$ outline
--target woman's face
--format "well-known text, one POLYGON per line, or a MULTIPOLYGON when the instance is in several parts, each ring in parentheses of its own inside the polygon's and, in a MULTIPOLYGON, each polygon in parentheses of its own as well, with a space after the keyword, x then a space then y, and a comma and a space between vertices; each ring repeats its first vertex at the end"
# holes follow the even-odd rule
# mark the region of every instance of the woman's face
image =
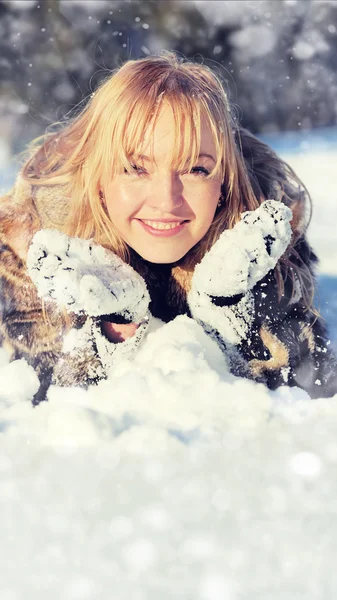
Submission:
POLYGON ((124 241, 146 260, 155 263, 172 263, 182 258, 206 233, 212 223, 221 191, 221 178, 206 179, 205 175, 214 167, 216 159, 216 151, 212 136, 204 120, 202 124, 200 154, 197 162, 190 171, 174 172, 170 166, 170 158, 175 141, 174 133, 175 127, 172 110, 169 105, 163 105, 153 130, 144 136, 144 142, 137 157, 133 157, 129 160, 134 167, 134 173, 120 173, 113 177, 105 191, 105 198, 107 210, 112 222, 124 241), (153 163, 149 158, 151 148, 153 155, 153 163))

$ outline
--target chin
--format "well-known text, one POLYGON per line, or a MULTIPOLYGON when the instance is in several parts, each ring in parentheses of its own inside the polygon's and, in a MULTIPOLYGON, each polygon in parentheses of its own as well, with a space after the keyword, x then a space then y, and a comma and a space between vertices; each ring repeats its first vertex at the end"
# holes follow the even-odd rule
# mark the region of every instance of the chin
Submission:
POLYGON ((142 258, 148 262, 156 264, 169 264, 174 263, 178 261, 184 257, 189 250, 178 252, 177 250, 168 252, 163 251, 159 251, 155 252, 154 249, 142 251, 136 249, 136 251, 142 258))

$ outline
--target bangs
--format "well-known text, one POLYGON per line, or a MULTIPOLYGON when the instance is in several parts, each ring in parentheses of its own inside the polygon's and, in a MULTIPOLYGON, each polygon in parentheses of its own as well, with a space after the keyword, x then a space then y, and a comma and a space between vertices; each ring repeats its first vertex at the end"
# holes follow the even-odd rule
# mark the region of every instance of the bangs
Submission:
MULTIPOLYGON (((219 176, 223 179, 224 175, 224 135, 219 125, 222 121, 220 114, 215 114, 214 107, 210 107, 207 101, 196 94, 187 95, 165 90, 159 93, 152 89, 147 89, 143 97, 139 96, 124 104, 124 115, 120 115, 115 127, 110 151, 111 163, 107 166, 110 178, 126 170, 131 173, 133 172, 132 162, 142 155, 146 135, 149 140, 153 139, 153 131, 163 103, 171 107, 174 118, 174 141, 172 154, 169 159, 169 163, 172 170, 179 172, 190 170, 197 165, 201 149, 202 133, 202 128, 207 127, 211 133, 216 150, 215 164, 211 171, 206 177, 211 178, 219 176)), ((152 143, 147 148, 150 160, 154 161, 152 143)))

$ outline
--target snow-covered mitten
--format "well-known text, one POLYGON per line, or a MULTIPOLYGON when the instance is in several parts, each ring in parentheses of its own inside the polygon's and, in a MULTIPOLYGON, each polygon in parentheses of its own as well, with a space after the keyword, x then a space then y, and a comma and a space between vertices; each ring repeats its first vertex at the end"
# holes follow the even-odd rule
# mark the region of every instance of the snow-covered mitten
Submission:
MULTIPOLYGON (((87 317, 81 327, 74 326, 64 337, 62 351, 74 361, 75 371, 77 363, 82 372, 84 359, 88 372, 84 375, 93 381, 106 376, 111 368, 122 360, 129 358, 133 355, 149 328, 151 317, 149 310, 150 297, 144 280, 133 268, 125 263, 116 255, 91 241, 78 238, 72 238, 59 231, 45 229, 36 233, 28 252, 27 262, 28 272, 37 289, 39 297, 55 302, 61 307, 65 307, 69 312, 87 317), (116 315, 139 325, 134 335, 121 343, 111 343, 102 332, 100 317, 108 316, 116 315)), ((59 374, 55 376, 55 382, 64 381, 64 367, 61 359, 59 374)))
POLYGON ((28 252, 27 262, 28 272, 37 289, 39 296, 47 300, 53 300, 59 305, 76 314, 84 314, 95 317, 105 315, 118 314, 131 322, 140 323, 148 314, 148 309, 150 298, 144 279, 129 265, 125 263, 115 254, 96 244, 92 241, 78 238, 72 238, 63 233, 56 230, 45 229, 37 232, 34 236, 28 252))
POLYGON ((292 233, 290 222, 292 215, 291 210, 281 202, 273 200, 266 200, 255 210, 242 213, 240 221, 231 229, 223 232, 210 250, 196 267, 193 275, 191 289, 188 300, 192 316, 208 328, 216 330, 226 344, 238 345, 247 335, 254 318, 254 297, 251 290, 276 264, 289 245, 292 233))

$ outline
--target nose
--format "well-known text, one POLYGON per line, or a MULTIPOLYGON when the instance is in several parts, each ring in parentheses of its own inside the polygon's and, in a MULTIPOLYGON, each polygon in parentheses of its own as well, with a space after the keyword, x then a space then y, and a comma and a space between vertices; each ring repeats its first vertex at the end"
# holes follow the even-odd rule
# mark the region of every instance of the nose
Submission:
POLYGON ((181 207, 183 203, 183 187, 178 175, 173 173, 165 176, 161 175, 151 182, 151 188, 148 200, 148 204, 155 210, 164 214, 168 213, 172 214, 176 209, 181 207))

